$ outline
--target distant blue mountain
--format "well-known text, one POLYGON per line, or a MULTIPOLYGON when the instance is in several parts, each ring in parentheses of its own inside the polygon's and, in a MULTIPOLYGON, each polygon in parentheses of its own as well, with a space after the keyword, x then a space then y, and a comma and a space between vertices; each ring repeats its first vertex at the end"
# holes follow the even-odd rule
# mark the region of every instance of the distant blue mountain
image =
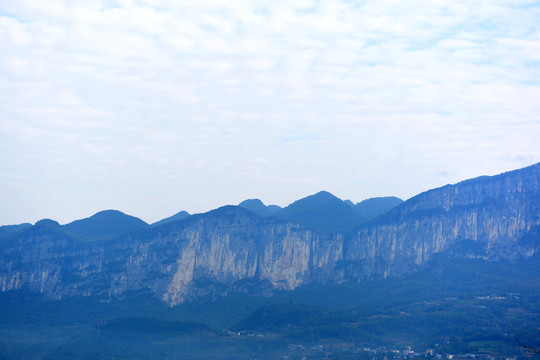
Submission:
POLYGON ((102 240, 109 239, 149 227, 149 225, 141 219, 128 215, 116 210, 106 210, 97 213, 91 217, 74 221, 63 226, 64 230, 71 234, 87 238, 91 240, 102 240))
POLYGON ((23 224, 14 225, 10 225, 0 226, 0 239, 9 237, 17 234, 26 229, 30 228, 33 225, 29 223, 21 223, 23 224))
MULTIPOLYGON (((291 290, 307 285, 337 284, 403 276, 423 269, 431 264, 441 264, 441 259, 491 261, 494 270, 502 260, 518 266, 533 256, 540 257, 540 164, 494 176, 478 178, 426 191, 402 203, 398 199, 365 201, 359 204, 372 205, 370 216, 395 204, 399 205, 367 222, 348 201, 344 201, 325 191, 298 200, 266 219, 241 206, 227 206, 153 228, 141 220, 117 211, 105 211, 63 226, 52 220, 42 220, 31 227, 0 241, 0 267, 1 291, 29 290, 49 299, 59 299, 88 296, 107 301, 134 291, 146 291, 170 306, 195 300, 222 296, 233 290, 248 294, 264 295, 274 291, 291 290), (108 239, 114 237, 114 241, 93 242, 79 240, 108 239)), ((531 286, 539 283, 537 271, 530 281, 531 286)), ((246 203, 264 209, 256 200, 246 203)), ((296 310, 286 308, 285 315, 296 310)), ((499 276, 505 277, 508 272, 502 271, 499 276)))
POLYGON ((279 219, 292 221, 314 230, 324 232, 345 232, 350 230, 366 221, 367 220, 353 208, 344 201, 326 191, 322 191, 318 193, 296 201, 276 213, 274 216, 279 219))
POLYGON ((150 225, 153 226, 158 226, 173 222, 178 221, 190 216, 190 214, 186 211, 181 211, 171 216, 158 221, 150 225))
POLYGON ((261 200, 257 199, 249 199, 240 203, 238 206, 251 211, 263 217, 271 216, 281 210, 281 207, 274 205, 270 205, 266 206, 261 200))
POLYGON ((25 226, 23 230, 12 235, 12 239, 24 239, 25 246, 29 247, 36 246, 41 246, 47 241, 43 241, 46 239, 51 241, 51 243, 58 244, 63 242, 65 244, 72 241, 74 238, 72 235, 67 233, 63 226, 56 221, 51 219, 43 219, 38 221, 32 226, 27 227, 25 226))
POLYGON ((42 227, 61 231, 62 227, 57 221, 50 219, 43 219, 38 221, 33 225, 36 227, 42 227))
POLYGON ((399 198, 391 196, 392 197, 379 197, 367 199, 354 205, 353 205, 355 209, 360 215, 368 220, 374 219, 376 217, 389 211, 404 202, 399 198))

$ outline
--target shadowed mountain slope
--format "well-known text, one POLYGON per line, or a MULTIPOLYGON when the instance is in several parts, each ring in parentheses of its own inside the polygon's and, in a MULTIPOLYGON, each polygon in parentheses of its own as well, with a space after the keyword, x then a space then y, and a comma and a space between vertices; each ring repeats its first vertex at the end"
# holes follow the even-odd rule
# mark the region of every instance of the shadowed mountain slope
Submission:
POLYGON ((389 211, 395 207, 403 203, 403 200, 393 196, 391 197, 379 197, 367 199, 354 205, 355 210, 363 217, 369 220, 376 218, 376 217, 389 211))
POLYGON ((153 226, 158 226, 177 221, 184 219, 189 216, 191 215, 187 212, 185 211, 181 211, 171 216, 158 221, 150 225, 153 226))
POLYGON ((14 225, 10 225, 0 226, 0 239, 9 237, 14 235, 26 229, 30 228, 33 225, 29 223, 21 223, 23 224, 14 225))
POLYGON ((487 259, 494 261, 505 259, 515 260, 532 256, 540 247, 540 238, 536 236, 540 222, 540 163, 528 167, 494 176, 483 176, 421 193, 368 223, 360 226, 348 240, 344 246, 345 262, 350 261, 356 265, 350 267, 352 276, 358 278, 387 277, 414 271, 431 260, 436 254, 453 252, 456 256, 487 259))
POLYGON ((344 232, 348 231, 362 223, 366 220, 344 201, 325 191, 322 191, 318 193, 296 201, 273 215, 275 218, 294 222, 316 231, 327 232, 344 232))
POLYGON ((74 221, 63 226, 66 231, 72 234, 93 240, 104 240, 116 237, 148 227, 149 225, 141 219, 128 215, 116 210, 106 210, 97 213, 91 217, 74 221))
POLYGON ((270 205, 266 206, 261 200, 257 199, 249 199, 240 203, 238 206, 251 211, 263 217, 271 216, 281 210, 281 207, 274 205, 270 205))
MULTIPOLYGON (((276 289, 291 290, 304 285, 335 284, 401 276, 421 270, 440 255, 458 259, 484 260, 495 264, 507 260, 519 265, 521 261, 533 257, 540 249, 540 164, 496 176, 478 178, 428 191, 414 197, 367 223, 355 225, 360 220, 353 207, 329 193, 322 192, 293 203, 273 217, 262 217, 242 207, 228 206, 152 228, 136 218, 134 226, 117 227, 133 217, 114 211, 120 221, 110 221, 111 216, 104 216, 117 232, 131 231, 110 241, 73 241, 66 232, 69 225, 62 227, 50 220, 44 220, 0 243, 0 283, 3 291, 24 289, 41 293, 46 298, 92 297, 106 301, 136 291, 146 291, 170 306, 199 299, 214 299, 234 291, 250 294, 271 295, 276 289), (349 232, 331 232, 337 229, 347 229, 356 226, 349 232)), ((104 235, 95 232, 97 213, 95 217, 79 221, 89 226, 85 233, 79 229, 79 234, 104 235)))

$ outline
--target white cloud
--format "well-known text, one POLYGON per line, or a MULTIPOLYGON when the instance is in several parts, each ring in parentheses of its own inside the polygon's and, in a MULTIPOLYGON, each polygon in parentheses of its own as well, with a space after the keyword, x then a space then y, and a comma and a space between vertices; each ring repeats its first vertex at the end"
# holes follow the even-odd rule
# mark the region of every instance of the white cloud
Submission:
POLYGON ((246 66, 256 71, 267 71, 271 69, 275 66, 276 63, 274 59, 268 58, 250 58, 252 59, 247 59, 245 62, 246 66))
POLYGON ((540 7, 535 1, 406 1, 381 0, 358 3, 342 1, 205 1, 189 2, 161 1, 64 1, 4 0, 0 5, 0 146, 1 188, 15 195, 0 210, 0 222, 7 223, 51 217, 66 221, 105 208, 116 207, 152 221, 180 210, 201 211, 256 195, 282 205, 323 188, 357 201, 369 196, 384 195, 412 196, 420 190, 484 173, 496 173, 540 159, 539 97, 540 7), (20 204, 17 211, 10 210, 17 200, 20 204))

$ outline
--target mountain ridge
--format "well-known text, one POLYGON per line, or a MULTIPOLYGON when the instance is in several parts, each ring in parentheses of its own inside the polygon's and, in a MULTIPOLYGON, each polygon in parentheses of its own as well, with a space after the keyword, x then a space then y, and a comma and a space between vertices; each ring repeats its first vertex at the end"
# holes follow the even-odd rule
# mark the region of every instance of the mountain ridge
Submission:
POLYGON ((271 216, 283 208, 276 205, 266 205, 259 199, 247 199, 238 204, 238 206, 244 208, 253 212, 263 217, 271 216))
MULTIPOLYGON (((402 276, 422 269, 440 254, 491 261, 528 259, 540 250, 540 163, 529 167, 490 177, 481 177, 424 192, 400 204, 385 214, 345 231, 318 231, 305 224, 274 216, 264 217, 239 206, 226 206, 155 227, 147 226, 104 242, 77 242, 51 231, 35 232, 44 226, 34 226, 3 241, 0 251, 0 291, 27 289, 40 293, 47 299, 60 299, 66 297, 95 297, 107 301, 129 292, 145 289, 170 306, 202 298, 226 296, 231 290, 251 294, 270 294, 276 289, 291 290, 307 284, 330 284, 402 276)), ((327 200, 340 210, 355 211, 349 204, 326 192, 312 198, 316 216, 321 203, 327 200)), ((300 215, 311 208, 300 201, 300 215)))
POLYGON ((191 216, 191 214, 186 211, 183 210, 169 217, 162 219, 151 224, 151 226, 159 226, 164 224, 181 220, 187 217, 191 216))
POLYGON ((345 202, 327 191, 321 191, 317 193, 298 200, 277 212, 272 216, 278 219, 292 221, 314 230, 324 232, 346 232, 367 220, 359 214, 345 202))
POLYGON ((77 236, 84 237, 93 240, 100 240, 109 239, 142 229, 149 226, 147 223, 140 219, 117 210, 103 210, 87 218, 76 220, 62 226, 68 232, 77 236))

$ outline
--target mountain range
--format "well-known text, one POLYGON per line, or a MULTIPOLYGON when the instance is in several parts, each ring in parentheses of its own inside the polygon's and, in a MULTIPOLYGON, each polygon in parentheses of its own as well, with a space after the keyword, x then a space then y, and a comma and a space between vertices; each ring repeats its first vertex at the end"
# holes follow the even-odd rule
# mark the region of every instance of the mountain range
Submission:
POLYGON ((519 262, 532 257, 540 248, 540 163, 525 168, 490 177, 484 176, 424 192, 404 202, 395 197, 370 199, 356 204, 323 191, 299 200, 284 208, 273 205, 266 205, 257 199, 246 200, 237 206, 226 206, 201 214, 178 213, 151 225, 137 218, 115 210, 102 211, 88 218, 61 225, 53 220, 44 219, 33 225, 27 223, 0 227, 0 291, 5 292, 20 290, 34 292, 49 300, 86 297, 109 301, 137 291, 146 291, 169 306, 206 298, 215 299, 235 291, 253 295, 269 295, 278 290, 292 290, 302 286, 353 283, 402 276, 422 270, 442 255, 457 259, 479 259, 496 264, 501 261, 519 262))

